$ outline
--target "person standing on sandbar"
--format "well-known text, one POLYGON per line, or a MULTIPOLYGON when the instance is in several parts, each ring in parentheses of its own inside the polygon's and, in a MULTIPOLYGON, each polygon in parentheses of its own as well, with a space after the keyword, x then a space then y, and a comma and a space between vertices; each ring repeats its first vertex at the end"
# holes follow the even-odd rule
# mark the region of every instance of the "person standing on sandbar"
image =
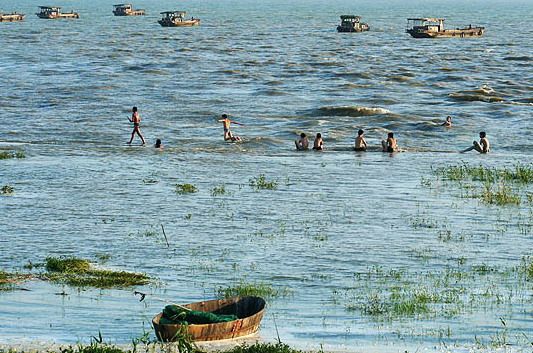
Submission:
POLYGON ((137 107, 134 106, 132 109, 132 117, 131 119, 127 119, 134 124, 133 129, 130 141, 128 143, 130 146, 135 136, 136 132, 141 139, 142 141, 142 146, 145 146, 146 144, 145 140, 140 131, 140 118, 139 116, 137 107))

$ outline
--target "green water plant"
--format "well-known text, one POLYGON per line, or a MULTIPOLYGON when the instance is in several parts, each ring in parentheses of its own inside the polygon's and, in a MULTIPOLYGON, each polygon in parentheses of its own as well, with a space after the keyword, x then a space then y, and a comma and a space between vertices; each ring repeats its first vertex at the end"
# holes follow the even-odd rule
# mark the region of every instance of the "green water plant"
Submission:
POLYGON ((220 298, 229 298, 239 296, 256 296, 261 297, 266 300, 282 297, 287 297, 292 295, 292 291, 287 289, 277 289, 273 288, 271 284, 261 282, 257 282, 247 283, 241 280, 240 282, 232 286, 220 287, 216 290, 216 295, 220 298))
POLYGON ((509 186, 504 184, 500 184, 495 188, 492 183, 486 182, 485 184, 485 188, 481 195, 481 199, 487 204, 501 206, 516 206, 520 205, 521 201, 521 197, 512 190, 509 186))
POLYGON ((0 190, 0 195, 10 196, 13 195, 14 191, 14 188, 12 186, 8 185, 4 185, 0 190))
POLYGON ((14 158, 24 158, 26 157, 24 153, 20 151, 1 151, 0 154, 0 160, 14 158))
POLYGON ((213 196, 224 195, 229 194, 229 191, 227 191, 224 183, 219 187, 214 187, 212 190, 211 195, 213 196))
POLYGON ((260 173, 259 177, 250 178, 249 181, 249 185, 257 191, 261 190, 262 189, 267 189, 271 190, 273 189, 277 189, 278 185, 278 181, 267 181, 265 175, 260 173))
POLYGON ((67 258, 62 257, 58 258, 54 257, 47 258, 45 267, 48 272, 45 277, 54 282, 60 283, 64 283, 71 286, 80 287, 110 288, 125 287, 148 284, 150 279, 149 275, 122 271, 116 271, 101 269, 94 269, 89 261, 73 257, 67 258))
POLYGON ((176 193, 181 195, 195 193, 198 191, 197 187, 191 184, 175 184, 176 189, 175 190, 176 193))

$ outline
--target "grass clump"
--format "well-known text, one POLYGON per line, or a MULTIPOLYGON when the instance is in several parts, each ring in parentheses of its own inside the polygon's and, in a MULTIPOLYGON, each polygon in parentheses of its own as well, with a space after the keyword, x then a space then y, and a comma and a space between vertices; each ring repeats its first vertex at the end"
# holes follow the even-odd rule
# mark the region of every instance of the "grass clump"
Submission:
POLYGON ((14 188, 12 186, 8 185, 4 185, 0 190, 0 194, 3 195, 9 196, 13 195, 14 191, 14 188))
POLYGON ((264 174, 262 174, 258 177, 249 179, 249 185, 256 190, 267 189, 271 190, 273 189, 277 189, 278 185, 278 181, 267 181, 264 174))
POLYGON ((509 206, 507 205, 515 206, 519 206, 521 202, 521 197, 517 194, 513 192, 511 188, 507 185, 501 184, 495 189, 492 184, 487 182, 485 185, 485 189, 481 195, 481 199, 487 204, 501 206, 509 206))
POLYGON ((5 291, 11 291, 15 289, 15 283, 18 282, 23 281, 31 277, 33 277, 29 274, 15 273, 9 272, 2 270, 0 270, 0 292, 5 291))
MULTIPOLYGON (((249 345, 245 343, 232 348, 232 349, 224 351, 223 353, 303 353, 302 351, 296 350, 283 343, 280 342, 275 344, 269 343, 256 343, 252 345, 249 345)), ((222 353, 219 350, 218 353, 222 353)))
POLYGON ((26 157, 24 153, 19 151, 20 152, 10 151, 4 151, 0 152, 0 160, 14 158, 24 158, 26 157))
POLYGON ((229 194, 229 191, 226 190, 224 182, 220 187, 214 187, 212 190, 211 194, 212 196, 223 195, 229 194))
POLYGON ((73 258, 57 258, 51 257, 46 259, 46 268, 49 273, 47 276, 51 281, 62 283, 73 286, 78 287, 112 288, 121 287, 125 287, 148 284, 150 277, 145 274, 134 273, 122 271, 115 271, 99 269, 92 269, 89 261, 72 257, 73 258))
POLYGON ((221 287, 216 290, 217 296, 220 298, 225 298, 249 296, 254 296, 261 297, 264 299, 271 299, 290 296, 292 292, 286 289, 274 289, 270 284, 266 284, 261 282, 257 283, 245 283, 244 281, 240 281, 238 285, 232 286, 228 286, 224 288, 221 287))
POLYGON ((197 187, 191 184, 175 184, 176 189, 175 190, 176 193, 181 195, 185 194, 196 193, 197 191, 197 187))

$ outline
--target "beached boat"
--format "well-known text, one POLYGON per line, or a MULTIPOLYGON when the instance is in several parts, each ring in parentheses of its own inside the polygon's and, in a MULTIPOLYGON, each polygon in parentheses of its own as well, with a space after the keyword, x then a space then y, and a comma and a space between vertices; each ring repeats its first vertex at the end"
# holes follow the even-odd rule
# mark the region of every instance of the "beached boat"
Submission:
POLYGON ((24 14, 13 13, 9 14, 3 14, 0 10, 0 22, 19 22, 23 21, 26 15, 24 14))
POLYGON ((40 12, 36 14, 39 18, 46 19, 68 18, 79 18, 79 13, 72 11, 68 13, 62 13, 61 11, 61 7, 49 6, 39 6, 40 12))
POLYGON ((179 27, 196 26, 200 26, 200 19, 195 19, 193 16, 190 20, 185 19, 186 12, 182 11, 169 11, 165 12, 161 12, 163 18, 158 21, 161 26, 166 27, 179 27))
MULTIPOLYGON (((257 332, 265 309, 265 302, 262 298, 249 296, 207 301, 184 305, 188 309, 227 315, 230 314, 236 315, 239 319, 233 321, 210 324, 188 325, 188 330, 194 341, 208 341, 234 338, 252 334, 257 332)), ((164 313, 160 313, 154 317, 152 321, 158 341, 169 342, 173 341, 180 329, 182 329, 182 325, 164 324, 160 324, 160 319, 164 313)))
POLYGON ((134 16, 145 15, 146 13, 144 9, 138 9, 134 10, 132 4, 116 4, 118 5, 113 5, 114 7, 113 14, 116 16, 134 16))
POLYGON ((485 27, 474 27, 470 26, 465 28, 449 29, 444 29, 444 18, 408 18, 408 29, 405 31, 415 38, 447 38, 456 37, 460 38, 469 37, 480 37, 484 35, 485 27))
POLYGON ((360 22, 361 18, 360 16, 350 15, 342 15, 340 16, 341 20, 341 24, 337 27, 337 31, 340 32, 357 32, 368 31, 370 27, 366 23, 362 23, 360 22))

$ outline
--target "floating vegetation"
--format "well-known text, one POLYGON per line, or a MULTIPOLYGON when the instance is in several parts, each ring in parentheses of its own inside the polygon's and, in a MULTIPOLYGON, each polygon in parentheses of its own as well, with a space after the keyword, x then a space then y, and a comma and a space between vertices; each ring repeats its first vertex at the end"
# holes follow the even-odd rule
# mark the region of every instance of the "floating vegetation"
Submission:
POLYGON ((7 151, 1 151, 0 154, 0 160, 14 158, 26 158, 25 154, 23 152, 7 151))
POLYGON ((91 263, 87 260, 76 258, 61 258, 47 257, 45 267, 48 272, 45 276, 50 280, 56 282, 78 287, 113 288, 148 284, 150 277, 145 274, 141 274, 122 271, 115 271, 91 268, 91 263))
POLYGON ((11 291, 15 289, 15 284, 22 281, 26 280, 31 277, 33 276, 29 274, 14 273, 1 270, 0 270, 0 292, 5 291, 11 291))
POLYGON ((176 189, 175 190, 176 193, 181 195, 185 194, 196 193, 197 191, 197 187, 191 184, 175 184, 176 189))
POLYGON ((229 191, 226 190, 224 182, 220 187, 214 187, 212 190, 211 194, 212 196, 223 195, 229 194, 229 191))
POLYGON ((13 195, 14 191, 14 188, 12 186, 8 185, 4 185, 0 190, 0 195, 10 196, 13 195))
POLYGON ((257 191, 263 189, 271 189, 269 190, 275 189, 279 186, 277 181, 267 181, 264 174, 262 174, 258 177, 252 178, 249 179, 249 185, 257 191))
POLYGON ((270 284, 266 284, 261 282, 257 283, 245 283, 244 281, 240 281, 238 285, 232 286, 228 286, 224 288, 221 287, 216 290, 216 293, 219 298, 229 298, 239 296, 256 296, 261 297, 266 300, 271 299, 283 297, 287 297, 291 296, 293 292, 288 289, 274 289, 270 284))

